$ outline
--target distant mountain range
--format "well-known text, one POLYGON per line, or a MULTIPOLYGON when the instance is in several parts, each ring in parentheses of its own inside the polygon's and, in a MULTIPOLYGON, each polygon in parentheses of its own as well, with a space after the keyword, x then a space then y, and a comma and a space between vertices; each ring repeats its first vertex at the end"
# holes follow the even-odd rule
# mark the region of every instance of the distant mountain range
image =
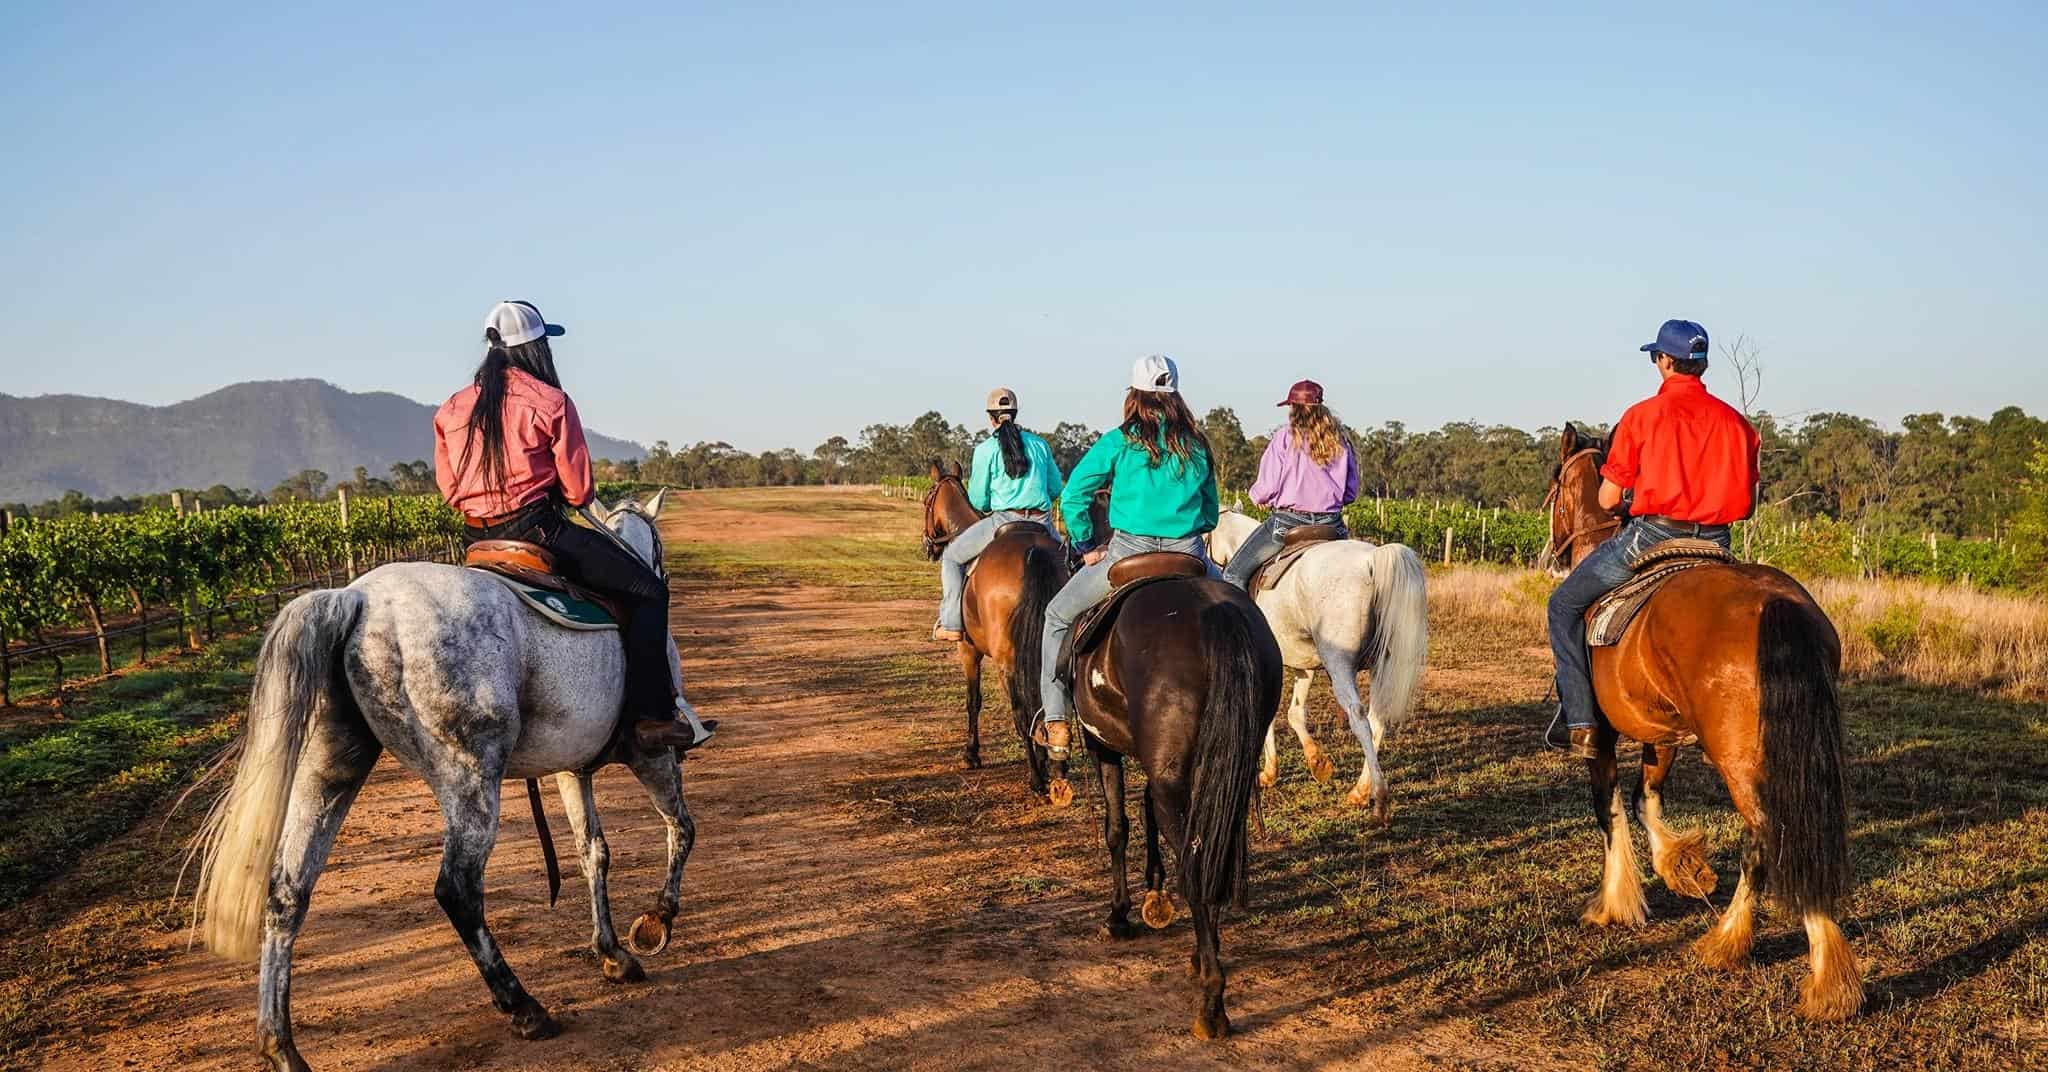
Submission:
MULTIPOLYGON (((75 489, 96 498, 216 485, 267 491, 289 475, 315 468, 338 480, 350 477, 359 464, 382 478, 394 463, 433 458, 432 407, 389 392, 353 393, 317 379, 239 383, 175 405, 154 406, 76 395, 49 395, 27 398, 0 394, 0 501, 36 503, 75 489)), ((646 455, 639 444, 589 433, 592 457, 622 460, 646 455)))

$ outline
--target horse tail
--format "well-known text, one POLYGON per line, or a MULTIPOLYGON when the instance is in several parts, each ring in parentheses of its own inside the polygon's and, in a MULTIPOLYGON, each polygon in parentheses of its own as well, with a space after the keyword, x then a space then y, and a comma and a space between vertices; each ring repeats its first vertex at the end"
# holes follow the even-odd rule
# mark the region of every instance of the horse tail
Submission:
POLYGON ((1373 584, 1371 654, 1372 659, 1371 706, 1387 731, 1399 727, 1411 715, 1426 661, 1428 645, 1428 612, 1425 569, 1416 552, 1404 544, 1388 543, 1373 549, 1371 563, 1373 584))
MULTIPOLYGON (((1185 895, 1191 903, 1222 904, 1231 896, 1249 861, 1247 815, 1266 731, 1277 703, 1278 681, 1262 671, 1259 642, 1251 619, 1258 611, 1235 602, 1215 604, 1201 612, 1202 652, 1210 674, 1207 704, 1197 728, 1185 844, 1179 851, 1185 895)), ((1274 647, 1268 635, 1263 646, 1274 647)))
POLYGON ((194 925, 209 951, 232 961, 254 961, 258 957, 271 880, 300 756, 313 717, 333 701, 338 657, 343 643, 354 630, 366 600, 355 588, 307 592, 284 606, 268 629, 259 652, 245 727, 233 750, 240 752, 235 781, 215 802, 193 844, 199 863, 194 925))
POLYGON ((1018 600, 1008 623, 1013 666, 1007 680, 1007 693, 1020 738, 1029 741, 1033 719, 1043 704, 1040 679, 1043 668, 1043 635, 1046 608, 1065 583, 1060 552, 1034 541, 1025 549, 1018 600))
POLYGON ((1774 597, 1764 604, 1759 623, 1758 665, 1761 684, 1760 718, 1764 769, 1760 797, 1764 811, 1763 836, 1768 885, 1787 906, 1800 912, 1831 912, 1849 890, 1853 873, 1848 859, 1842 737, 1835 667, 1819 616, 1812 607, 1774 597))

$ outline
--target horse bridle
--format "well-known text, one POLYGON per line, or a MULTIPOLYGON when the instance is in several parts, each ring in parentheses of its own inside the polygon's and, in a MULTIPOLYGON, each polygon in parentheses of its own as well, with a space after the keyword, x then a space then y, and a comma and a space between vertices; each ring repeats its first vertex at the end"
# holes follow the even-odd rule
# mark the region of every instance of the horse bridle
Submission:
POLYGON ((930 535, 938 525, 936 514, 936 501, 943 488, 948 484, 959 486, 964 497, 965 487, 958 477, 948 474, 936 478, 931 488, 923 498, 923 549, 928 558, 937 559, 958 533, 948 531, 937 537, 930 535))
MULTIPOLYGON (((1544 508, 1550 513, 1552 530, 1564 527, 1564 519, 1558 515, 1566 506, 1561 493, 1567 474, 1580 462, 1597 462, 1605 453, 1600 447, 1587 447, 1574 452, 1561 463, 1544 498, 1544 508)), ((1609 516, 1604 520, 1575 529, 1568 529, 1560 536, 1553 539, 1546 547, 1538 563, 1538 569, 1547 568, 1566 549, 1582 537, 1602 533, 1611 533, 1623 524, 1620 518, 1609 516)))

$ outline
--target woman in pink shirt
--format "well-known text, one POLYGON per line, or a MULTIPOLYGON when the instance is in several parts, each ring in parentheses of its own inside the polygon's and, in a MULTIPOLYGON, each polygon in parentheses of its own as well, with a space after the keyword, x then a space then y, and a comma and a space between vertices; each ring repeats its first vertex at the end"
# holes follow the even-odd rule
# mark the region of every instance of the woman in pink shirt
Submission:
POLYGON ((1342 424, 1323 403, 1323 388, 1313 381, 1305 380, 1295 383, 1281 406, 1289 407, 1289 420, 1272 432, 1255 481, 1248 493, 1254 503, 1272 508, 1268 517, 1231 556, 1222 578, 1244 590, 1258 568, 1278 554, 1286 531, 1305 525, 1331 525, 1347 536, 1341 510, 1358 495, 1359 475, 1355 456, 1342 424))
POLYGON ((668 590, 665 580, 608 535, 571 523, 563 511, 589 505, 595 488, 584 433, 574 404, 560 387, 548 338, 563 335, 562 327, 546 323, 532 302, 500 302, 486 319, 485 340, 490 347, 471 384, 454 394, 437 411, 434 422, 437 483, 445 499, 465 516, 466 542, 506 538, 539 544, 553 553, 561 576, 618 600, 627 612, 621 626, 626 658, 623 709, 635 719, 636 742, 643 748, 691 748, 709 739, 678 718, 674 683, 668 657, 668 590))

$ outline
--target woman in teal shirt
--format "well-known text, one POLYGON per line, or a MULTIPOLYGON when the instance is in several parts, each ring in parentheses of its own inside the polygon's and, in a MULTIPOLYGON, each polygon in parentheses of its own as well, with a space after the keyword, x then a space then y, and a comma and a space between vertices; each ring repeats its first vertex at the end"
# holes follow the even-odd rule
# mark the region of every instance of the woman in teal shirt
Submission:
POLYGON ((1172 359, 1154 354, 1135 363, 1119 429, 1101 437, 1070 473, 1060 504, 1070 540, 1077 548, 1098 544, 1083 555, 1084 566, 1048 605, 1042 647, 1041 680, 1047 748, 1054 759, 1065 759, 1071 742, 1066 723, 1072 699, 1056 680, 1060 652, 1074 620, 1110 592, 1109 567, 1129 555, 1158 551, 1182 552, 1208 561, 1202 538, 1218 521, 1218 493, 1207 439, 1178 391, 1178 370, 1172 359), (1095 534, 1090 509, 1095 493, 1107 484, 1113 487, 1108 517, 1111 533, 1095 534))
POLYGON ((1018 407, 1015 392, 1001 386, 989 394, 986 407, 995 434, 976 446, 967 482, 968 503, 986 516, 949 541, 942 556, 942 601, 933 639, 958 642, 963 628, 962 598, 968 566, 984 551, 1004 524, 1029 519, 1049 525, 1050 504, 1062 493, 1062 479, 1049 445, 1043 438, 1016 425, 1018 407))

